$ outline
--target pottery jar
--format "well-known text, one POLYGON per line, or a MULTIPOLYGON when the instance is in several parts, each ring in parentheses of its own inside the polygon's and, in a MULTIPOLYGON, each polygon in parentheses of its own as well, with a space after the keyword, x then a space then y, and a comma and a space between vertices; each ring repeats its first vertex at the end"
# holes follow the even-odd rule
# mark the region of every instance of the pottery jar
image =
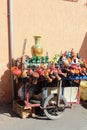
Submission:
POLYGON ((35 46, 34 44, 31 48, 32 56, 42 56, 43 54, 43 48, 41 44, 40 43, 41 36, 34 36, 35 42, 35 46))

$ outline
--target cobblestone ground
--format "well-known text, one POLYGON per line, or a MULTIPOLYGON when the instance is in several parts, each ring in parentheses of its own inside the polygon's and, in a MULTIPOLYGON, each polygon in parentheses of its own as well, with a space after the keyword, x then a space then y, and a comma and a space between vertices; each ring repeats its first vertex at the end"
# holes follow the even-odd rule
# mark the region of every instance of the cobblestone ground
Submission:
POLYGON ((12 106, 11 104, 5 105, 0 106, 0 129, 3 130, 13 129, 14 128, 16 130, 22 129, 23 130, 45 130, 43 129, 48 130, 58 130, 59 127, 59 130, 87 130, 87 101, 83 102, 80 103, 82 104, 73 104, 71 109, 67 109, 63 115, 64 116, 62 116, 57 120, 47 120, 47 118, 42 118, 38 116, 37 118, 32 118, 22 119, 12 111, 12 106))

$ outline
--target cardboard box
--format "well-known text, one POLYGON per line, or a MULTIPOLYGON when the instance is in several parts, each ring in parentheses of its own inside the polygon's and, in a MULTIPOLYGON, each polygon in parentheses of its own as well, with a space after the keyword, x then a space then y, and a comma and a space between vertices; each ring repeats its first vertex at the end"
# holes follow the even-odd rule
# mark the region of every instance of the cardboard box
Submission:
MULTIPOLYGON (((60 94, 64 96, 69 104, 75 104, 73 103, 78 104, 80 103, 80 96, 79 87, 77 86, 72 87, 70 86, 65 86, 67 87, 62 87, 60 91, 60 94)), ((48 88, 48 95, 51 94, 57 93, 57 87, 52 87, 48 88)))
POLYGON ((66 86, 68 87, 63 87, 62 90, 62 95, 66 98, 67 102, 71 104, 76 103, 74 104, 79 104, 80 100, 80 96, 79 87, 77 86, 66 86))

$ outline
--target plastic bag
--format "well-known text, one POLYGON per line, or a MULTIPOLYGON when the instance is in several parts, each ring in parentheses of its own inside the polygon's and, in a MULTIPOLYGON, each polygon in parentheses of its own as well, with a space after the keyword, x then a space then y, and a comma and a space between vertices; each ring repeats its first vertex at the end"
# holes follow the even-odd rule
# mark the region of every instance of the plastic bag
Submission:
POLYGON ((25 86, 23 84, 18 91, 18 97, 20 97, 23 101, 25 98, 25 86))
POLYGON ((80 98, 85 101, 86 99, 87 101, 87 81, 85 80, 84 80, 80 82, 80 98))
POLYGON ((87 87, 87 81, 86 80, 82 80, 80 83, 80 86, 85 87, 87 87))

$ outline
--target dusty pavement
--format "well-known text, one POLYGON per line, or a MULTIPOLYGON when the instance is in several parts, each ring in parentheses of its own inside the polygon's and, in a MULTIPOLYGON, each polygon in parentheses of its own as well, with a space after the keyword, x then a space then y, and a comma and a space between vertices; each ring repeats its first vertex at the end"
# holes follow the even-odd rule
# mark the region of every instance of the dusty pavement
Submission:
POLYGON ((11 104, 7 105, 0 106, 0 130, 13 130, 11 129, 18 130, 87 130, 87 102, 82 103, 84 104, 75 105, 74 103, 71 109, 67 109, 64 113, 59 119, 55 120, 48 120, 46 117, 42 118, 40 117, 36 118, 32 118, 22 119, 12 112, 12 108, 11 104))

